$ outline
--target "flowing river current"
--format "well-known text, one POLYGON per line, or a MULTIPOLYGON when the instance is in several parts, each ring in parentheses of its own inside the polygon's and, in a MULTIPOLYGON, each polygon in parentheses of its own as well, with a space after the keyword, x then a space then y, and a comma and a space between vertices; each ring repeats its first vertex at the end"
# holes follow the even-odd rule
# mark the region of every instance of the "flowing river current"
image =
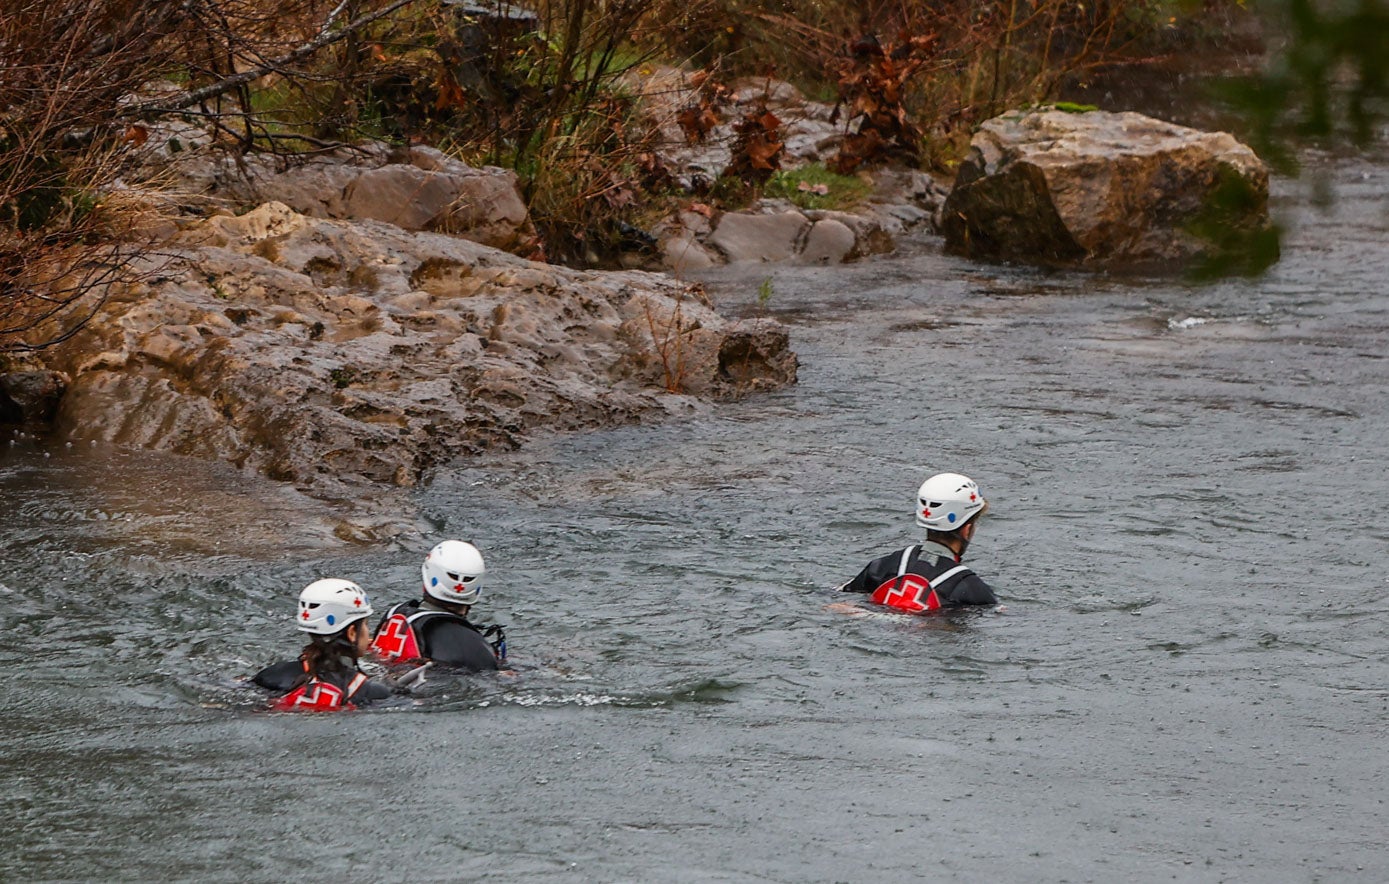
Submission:
POLYGON ((789 324, 803 366, 798 386, 652 425, 533 441, 525 450, 445 468, 409 502, 422 534, 364 548, 335 539, 333 509, 229 468, 168 456, 5 437, 0 443, 0 594, 5 616, 0 880, 801 882, 814 881, 1388 881, 1389 525, 1375 502, 1388 498, 1389 166, 1330 163, 1339 199, 1323 214, 1295 183, 1280 183, 1277 210, 1292 222, 1281 263, 1263 277, 1202 285, 985 266, 941 255, 934 241, 845 268, 725 269, 705 280, 720 309, 737 316, 767 312, 789 324), (507 624, 516 677, 435 678, 415 697, 344 715, 271 715, 244 677, 301 647, 290 623, 297 590, 322 575, 357 579, 380 608, 416 595, 422 553, 446 536, 474 540, 490 565, 479 613, 507 624), (992 503, 967 560, 997 590, 1005 609, 926 619, 838 608, 834 588, 872 557, 914 542, 913 493, 926 474, 947 469, 975 477, 992 503))

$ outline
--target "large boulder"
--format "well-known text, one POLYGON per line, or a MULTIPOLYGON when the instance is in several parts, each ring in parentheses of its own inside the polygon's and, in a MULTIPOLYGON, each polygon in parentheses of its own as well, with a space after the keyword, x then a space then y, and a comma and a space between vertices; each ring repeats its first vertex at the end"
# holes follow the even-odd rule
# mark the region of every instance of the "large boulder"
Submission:
MULTIPOLYGON (((70 381, 55 418, 59 438, 100 440, 230 461, 326 497, 344 494, 363 480, 411 487, 436 464, 485 449, 514 447, 532 432, 604 426, 649 414, 689 410, 701 401, 791 383, 797 367, 783 328, 773 322, 730 322, 713 311, 698 288, 644 272, 586 273, 545 265, 445 234, 406 231, 382 222, 346 222, 308 217, 272 202, 241 216, 218 215, 188 229, 143 273, 144 283, 111 291, 104 307, 79 334, 44 355, 70 381)), ((18 378, 5 389, 33 388, 29 378, 18 378)))
POLYGON ((494 247, 510 249, 518 247, 535 232, 529 226, 528 210, 519 193, 515 173, 493 167, 475 169, 435 149, 416 146, 400 161, 364 171, 343 189, 343 212, 328 217, 381 220, 409 230, 444 230, 494 247))
POLYGON ((1134 113, 1070 112, 1044 109, 1001 116, 982 124, 943 208, 942 228, 948 250, 973 257, 1043 265, 1115 270, 1168 270, 1232 258, 1246 264, 1273 260, 1267 204, 1268 172, 1264 162, 1228 133, 1196 131, 1134 113))

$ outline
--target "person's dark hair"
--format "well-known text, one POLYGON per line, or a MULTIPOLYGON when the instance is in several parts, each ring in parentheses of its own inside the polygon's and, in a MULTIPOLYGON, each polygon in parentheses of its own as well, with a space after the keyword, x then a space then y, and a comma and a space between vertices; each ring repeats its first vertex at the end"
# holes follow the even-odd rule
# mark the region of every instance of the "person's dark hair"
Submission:
MULTIPOLYGON (((296 682, 295 688, 313 679, 336 674, 343 674, 353 671, 358 655, 356 644, 348 640, 346 633, 351 624, 341 631, 329 636, 312 635, 310 643, 301 651, 300 658, 304 665, 304 671, 296 682), (345 656, 353 661, 353 666, 348 666, 344 661, 345 656)), ((358 621, 359 628, 365 628, 365 621, 358 621)))

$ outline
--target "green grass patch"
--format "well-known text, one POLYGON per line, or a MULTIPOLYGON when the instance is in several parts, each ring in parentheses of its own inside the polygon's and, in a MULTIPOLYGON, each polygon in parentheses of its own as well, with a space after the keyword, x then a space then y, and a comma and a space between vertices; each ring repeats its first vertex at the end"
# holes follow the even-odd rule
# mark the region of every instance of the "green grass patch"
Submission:
POLYGON ((794 169, 775 172, 763 187, 763 197, 786 199, 801 208, 812 209, 848 210, 864 202, 872 186, 861 178, 836 174, 819 164, 794 169))

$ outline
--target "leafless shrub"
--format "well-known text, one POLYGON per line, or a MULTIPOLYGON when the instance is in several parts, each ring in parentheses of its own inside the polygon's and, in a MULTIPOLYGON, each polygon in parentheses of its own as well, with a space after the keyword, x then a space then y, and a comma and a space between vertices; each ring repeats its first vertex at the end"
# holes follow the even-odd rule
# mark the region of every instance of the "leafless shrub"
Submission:
POLYGON ((664 388, 671 393, 683 393, 687 369, 685 362, 685 343, 692 329, 686 327, 683 318, 683 300, 677 297, 674 308, 665 316, 648 300, 642 305, 653 347, 662 367, 664 388))
POLYGON ((184 3, 180 26, 162 45, 173 54, 178 76, 188 84, 182 92, 132 104, 122 110, 122 118, 176 114, 202 120, 212 130, 227 137, 243 152, 253 148, 296 151, 337 148, 336 135, 351 131, 356 123, 363 68, 381 48, 367 39, 373 27, 391 33, 393 17, 417 4, 416 0, 196 0, 184 3))
MULTIPOLYGON (((256 108, 250 84, 268 79, 310 92, 336 80, 310 63, 325 49, 346 41, 414 0, 57 0, 10 0, 0 10, 0 293, 0 351, 34 350, 63 340, 90 317, 111 285, 134 279, 134 258, 148 248, 158 224, 136 214, 148 214, 150 203, 126 198, 119 183, 124 158, 148 136, 142 122, 168 113, 201 120, 239 149, 280 143, 292 125, 256 108), (173 76, 187 87, 153 96, 141 92, 149 82, 173 76)), ((313 136, 296 135, 300 149, 313 136)))
POLYGON ((386 54, 408 62, 412 87, 407 93, 412 109, 456 152, 473 160, 513 168, 541 239, 540 250, 549 260, 578 264, 603 264, 641 233, 643 202, 638 195, 659 190, 670 180, 657 159, 658 133, 635 113, 636 98, 623 78, 629 72, 664 56, 668 43, 656 0, 536 0, 533 18, 522 22, 433 17, 438 29, 428 44, 437 56, 438 70, 432 78, 418 71, 418 54, 403 47, 386 47, 386 54))
POLYGON ((65 339, 99 306, 101 291, 124 275, 134 248, 112 231, 128 228, 115 198, 103 204, 103 190, 117 175, 121 155, 131 145, 113 119, 119 97, 138 88, 166 59, 160 43, 177 25, 181 14, 178 3, 83 0, 19 0, 0 13, 0 199, 0 351, 34 349, 65 339))

